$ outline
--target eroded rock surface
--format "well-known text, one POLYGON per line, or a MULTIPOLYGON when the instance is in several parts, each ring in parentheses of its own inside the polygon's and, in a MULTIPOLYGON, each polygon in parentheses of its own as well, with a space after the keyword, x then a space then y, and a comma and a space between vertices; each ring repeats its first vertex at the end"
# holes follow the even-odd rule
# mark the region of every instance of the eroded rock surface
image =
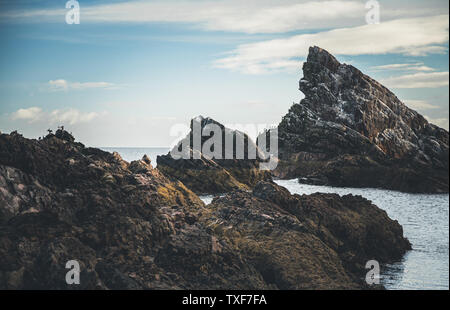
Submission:
POLYGON ((273 183, 263 181, 256 184, 253 191, 238 190, 216 199, 208 207, 181 182, 170 180, 152 166, 148 158, 128 163, 116 153, 111 154, 97 149, 84 147, 65 132, 59 131, 41 140, 29 140, 16 133, 0 135, 0 289, 292 289, 367 288, 363 281, 366 271, 364 265, 368 259, 376 259, 381 263, 399 259, 410 246, 404 237, 401 226, 387 217, 386 213, 361 197, 317 194, 309 196, 292 195, 285 189, 273 183), (81 270, 80 285, 66 285, 66 263, 70 260, 78 260, 81 270))
POLYGON ((238 189, 249 189, 262 180, 271 180, 271 175, 269 171, 260 170, 260 164, 262 156, 256 144, 245 134, 236 130, 231 130, 211 118, 204 118, 200 116, 195 118, 191 121, 191 131, 184 140, 180 141, 175 148, 180 150, 185 140, 189 149, 183 151, 190 155, 188 159, 174 159, 170 153, 169 154, 157 157, 157 168, 168 176, 181 181, 190 189, 199 194, 212 194, 223 193, 238 189), (200 149, 195 149, 193 141, 193 127, 195 122, 202 131, 205 127, 211 124, 216 125, 221 129, 221 135, 217 138, 221 148, 220 157, 206 156, 202 153, 204 144, 214 136, 214 133, 202 136, 200 142, 200 149), (242 143, 243 157, 238 160, 236 143, 237 137, 242 138, 242 143), (226 135, 230 136, 233 142, 226 147, 226 135), (226 153, 227 147, 231 152, 231 158, 227 160, 226 153), (253 159, 249 154, 249 144, 251 150, 255 150, 253 159), (194 158, 193 153, 198 153, 198 159, 194 158))
POLYGON ((39 141, 26 139, 18 134, 0 135, 0 289, 107 289, 246 288, 266 288, 261 276, 230 248, 224 245, 220 254, 210 251, 214 243, 211 235, 198 222, 199 213, 205 208, 203 202, 179 181, 170 181, 157 170, 153 169, 148 158, 130 163, 125 162, 117 153, 112 154, 64 139, 63 131, 39 141), (81 268, 81 284, 69 287, 65 281, 65 263, 70 260, 78 260, 81 268))
POLYGON ((276 289, 352 289, 364 287, 365 264, 368 260, 375 259, 381 263, 400 259, 407 250, 411 249, 410 244, 403 236, 402 227, 387 216, 386 212, 376 207, 363 197, 349 195, 341 197, 335 194, 292 195, 284 188, 269 182, 259 182, 252 192, 236 191, 219 198, 215 198, 200 220, 213 230, 219 240, 227 241, 261 273, 266 283, 276 289))
POLYGON ((449 164, 449 132, 431 124, 420 114, 404 105, 390 90, 352 66, 340 63, 330 53, 318 47, 311 47, 307 60, 303 66, 304 77, 300 81, 300 89, 306 96, 299 104, 294 104, 278 126, 280 162, 274 174, 278 177, 285 178, 299 177, 301 182, 339 186, 362 187, 377 187, 410 192, 436 193, 448 192, 449 164))

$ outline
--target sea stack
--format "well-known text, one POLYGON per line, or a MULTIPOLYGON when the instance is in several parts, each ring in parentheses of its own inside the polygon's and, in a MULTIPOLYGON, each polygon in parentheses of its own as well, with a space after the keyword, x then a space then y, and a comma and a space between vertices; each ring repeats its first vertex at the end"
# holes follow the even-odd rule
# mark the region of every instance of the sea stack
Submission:
POLYGON ((335 186, 362 187, 373 187, 420 193, 449 193, 449 132, 430 123, 421 115, 406 106, 388 89, 353 66, 341 63, 332 55, 325 50, 315 46, 310 48, 308 57, 303 66, 304 75, 299 84, 299 89, 304 93, 305 98, 291 107, 278 126, 279 138, 279 155, 280 161, 274 175, 280 178, 299 178, 299 182, 335 186))

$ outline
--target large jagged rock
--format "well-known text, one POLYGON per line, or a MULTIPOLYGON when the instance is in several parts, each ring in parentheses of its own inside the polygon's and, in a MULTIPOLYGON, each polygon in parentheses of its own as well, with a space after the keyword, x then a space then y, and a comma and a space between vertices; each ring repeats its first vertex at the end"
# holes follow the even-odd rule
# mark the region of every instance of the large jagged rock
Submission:
POLYGON ((151 166, 148 158, 129 163, 122 160, 118 153, 112 154, 77 143, 67 132, 56 132, 39 141, 26 139, 18 134, 0 135, 0 289, 110 289, 239 288, 267 288, 260 274, 225 244, 219 254, 211 251, 215 240, 197 221, 204 208, 203 202, 179 181, 171 181, 151 166), (78 260, 81 268, 81 285, 68 286, 65 281, 66 272, 65 265, 68 260, 78 260))
MULTIPOLYGON (((190 159, 175 159, 169 154, 157 157, 157 168, 168 176, 181 181, 190 189, 196 193, 201 194, 212 194, 223 193, 238 189, 249 189, 262 180, 271 180, 271 175, 269 171, 262 170, 259 165, 263 156, 254 142, 245 134, 236 130, 231 130, 211 118, 204 118, 200 116, 191 120, 191 131, 187 136, 174 147, 181 150, 184 141, 186 141, 189 149, 184 151, 190 154, 190 159), (198 123, 198 127, 202 130, 209 124, 217 125, 221 129, 222 135, 219 139, 221 142, 221 159, 207 157, 202 153, 202 149, 195 150, 193 146, 193 129, 194 123, 198 123), (225 145, 226 141, 225 134, 233 138, 233 159, 225 159, 225 145), (236 159, 236 136, 242 137, 244 144, 244 158, 240 159, 236 159), (255 159, 249 159, 248 152, 250 143, 251 148, 256 150, 256 155, 255 159), (197 160, 193 155, 196 152, 200 153, 197 160)), ((203 147, 204 143, 214 136, 212 132, 210 135, 202 136, 200 146, 203 147)))
POLYGON ((301 182, 354 187, 377 187, 410 192, 439 193, 449 191, 449 132, 431 124, 420 114, 404 105, 390 90, 352 66, 340 63, 330 53, 318 47, 311 47, 307 60, 303 66, 304 77, 300 81, 300 89, 306 96, 299 104, 294 104, 283 118, 278 128, 279 136, 279 153, 280 161, 274 175, 281 178, 299 177, 301 182))
POLYGON ((146 156, 141 160, 128 163, 116 153, 111 154, 94 148, 86 148, 66 133, 58 132, 38 141, 26 139, 17 133, 0 135, 0 289, 258 289, 367 288, 362 280, 366 272, 364 265, 368 259, 377 259, 380 263, 398 259, 411 245, 404 239, 401 226, 388 218, 386 214, 361 197, 316 194, 309 196, 292 195, 285 189, 270 182, 260 182, 254 186, 253 192, 238 190, 217 199, 208 207, 179 181, 171 181, 153 167, 146 156), (81 271, 80 285, 66 285, 66 263, 70 260, 79 261, 81 271))
MULTIPOLYGON (((381 263, 389 262, 400 259, 405 252, 411 248, 410 243, 403 236, 402 227, 387 216, 386 212, 378 208, 362 197, 349 195, 340 198, 337 194, 291 195, 288 190, 273 183, 262 181, 255 186, 252 193, 244 191, 236 191, 219 198, 215 198, 200 220, 213 230, 219 240, 226 240, 261 273, 266 283, 277 289, 352 289, 364 287, 365 265, 367 261, 374 259, 381 263)), ((220 251, 220 243, 215 247, 220 251)))

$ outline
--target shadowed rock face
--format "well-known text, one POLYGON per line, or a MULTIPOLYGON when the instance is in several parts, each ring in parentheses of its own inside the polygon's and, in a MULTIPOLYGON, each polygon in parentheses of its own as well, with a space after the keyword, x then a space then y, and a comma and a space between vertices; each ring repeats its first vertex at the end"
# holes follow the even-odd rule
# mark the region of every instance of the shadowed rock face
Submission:
POLYGON ((335 194, 316 194, 308 196, 291 195, 288 190, 271 182, 259 182, 251 192, 236 191, 219 198, 215 198, 200 220, 213 230, 219 240, 227 241, 260 272, 267 284, 279 289, 351 289, 364 287, 365 265, 368 260, 377 259, 380 263, 400 259, 407 250, 411 249, 410 244, 403 236, 402 227, 387 216, 386 212, 381 210, 362 197, 349 195, 341 197, 335 194))
POLYGON ((262 180, 271 180, 270 172, 259 170, 260 158, 263 157, 255 143, 245 134, 241 132, 229 129, 212 119, 199 116, 191 121, 191 130, 187 137, 174 146, 180 150, 184 141, 189 146, 187 151, 190 155, 190 159, 174 159, 170 153, 166 155, 157 157, 157 169, 161 171, 166 175, 170 177, 181 181, 190 189, 198 194, 210 194, 223 193, 238 189, 249 189, 262 180), (211 124, 217 125, 221 129, 222 135, 217 139, 221 145, 221 159, 212 158, 201 153, 202 152, 205 142, 212 138, 214 134, 202 136, 200 144, 202 149, 195 151, 193 140, 193 127, 195 123, 202 131, 207 126, 211 124), (232 159, 226 159, 225 147, 226 143, 225 134, 233 138, 232 159), (236 142, 238 136, 243 142, 243 159, 236 159, 236 142), (254 159, 249 158, 249 144, 252 149, 256 150, 254 159), (200 154, 197 160, 191 155, 195 153, 200 154))
POLYGON ((292 195, 285 189, 269 182, 258 182, 252 191, 235 191, 215 200, 207 207, 179 181, 170 181, 160 171, 153 169, 148 157, 129 163, 122 160, 118 154, 85 147, 63 131, 38 141, 26 139, 18 134, 0 135, 0 289, 259 289, 366 288, 362 281, 367 271, 363 267, 368 259, 377 259, 380 263, 399 259, 410 246, 397 222, 390 220, 385 213, 361 197, 316 194, 309 196, 292 195), (70 260, 78 260, 81 270, 81 285, 69 286, 65 283, 66 263, 70 260))
POLYGON ((179 181, 171 182, 157 170, 153 169, 148 158, 128 163, 122 160, 118 154, 112 154, 64 139, 61 131, 40 141, 26 139, 17 134, 0 136, 0 289, 69 289, 204 288, 266 288, 265 284, 260 275, 224 244, 221 254, 210 252, 213 242, 212 235, 198 223, 199 214, 204 208, 203 202, 179 181), (65 282, 66 262, 75 259, 81 264, 81 285, 69 287, 65 282), (165 258, 170 256, 170 265, 165 258))
POLYGON ((328 52, 318 47, 311 47, 307 60, 303 67, 304 76, 300 82, 300 89, 306 96, 299 104, 294 104, 278 126, 280 162, 274 174, 278 177, 285 178, 299 177, 301 182, 324 184, 335 186, 370 187, 377 187, 412 192, 438 193, 448 191, 448 175, 449 135, 447 131, 429 123, 422 115, 404 105, 392 92, 351 65, 341 64, 328 52))

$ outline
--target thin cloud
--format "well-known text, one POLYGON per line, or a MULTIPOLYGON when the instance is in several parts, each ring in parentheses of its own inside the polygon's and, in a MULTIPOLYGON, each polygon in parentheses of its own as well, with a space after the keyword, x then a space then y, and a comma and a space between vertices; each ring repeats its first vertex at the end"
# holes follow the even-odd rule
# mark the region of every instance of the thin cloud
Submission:
POLYGON ((448 132, 449 128, 449 118, 431 118, 427 116, 423 116, 431 123, 447 130, 448 132))
POLYGON ((56 110, 52 111, 49 115, 50 121, 54 123, 67 124, 73 125, 79 123, 84 123, 92 121, 94 119, 98 116, 98 113, 94 112, 92 112, 84 113, 72 108, 71 109, 63 110, 56 110))
POLYGON ((433 72, 429 73, 419 72, 421 73, 410 74, 392 77, 379 81, 388 87, 393 88, 436 88, 450 85, 449 84, 449 72, 433 72))
POLYGON ((311 34, 304 34, 292 36, 288 38, 278 39, 240 45, 226 56, 214 62, 214 67, 252 74, 259 74, 274 71, 271 67, 275 64, 285 62, 289 65, 277 66, 277 70, 290 70, 294 61, 306 58, 309 47, 315 45, 319 46, 336 55, 368 55, 392 53, 396 53, 415 56, 433 53, 443 53, 447 51, 446 47, 438 45, 448 42, 448 30, 449 26, 448 15, 439 15, 437 16, 395 20, 374 25, 367 25, 350 28, 344 28, 311 34))
POLYGON ((58 79, 56 80, 50 80, 48 83, 50 90, 55 91, 79 90, 94 89, 102 88, 105 89, 113 89, 117 87, 115 84, 106 82, 70 82, 66 80, 62 79, 58 79))
POLYGON ((398 70, 399 71, 434 71, 436 70, 432 68, 424 65, 424 63, 420 62, 418 63, 409 63, 395 64, 391 64, 376 66, 371 67, 370 69, 380 71, 390 70, 394 71, 398 70))
MULTIPOLYGON (((308 29, 318 29, 355 26, 363 24, 367 11, 364 1, 339 0, 319 1, 304 1, 294 0, 274 1, 248 0, 196 1, 134 1, 95 5, 81 5, 81 22, 122 23, 187 23, 204 30, 252 33, 280 33, 308 29)), ((35 22, 62 22, 67 11, 59 8, 53 9, 46 9, 14 11, 5 12, 0 14, 0 20, 35 22)), ((395 18, 438 14, 437 12, 442 11, 441 7, 431 8, 421 5, 415 8, 411 6, 406 10, 395 4, 388 3, 383 6, 382 17, 384 21, 395 18)))
POLYGON ((12 120, 25 120, 29 122, 35 122, 43 118, 44 114, 41 108, 37 107, 29 107, 31 108, 24 109, 20 109, 13 113, 11 117, 12 120))
POLYGON ((439 108, 439 106, 433 105, 424 100, 403 100, 404 103, 411 108, 415 110, 424 110, 435 109, 439 108))
POLYGON ((11 119, 14 120, 21 120, 26 121, 30 123, 41 121, 52 124, 67 124, 72 125, 80 123, 86 123, 91 121, 98 117, 100 114, 93 112, 82 112, 76 109, 71 108, 65 109, 59 109, 48 112, 44 111, 38 107, 31 107, 26 109, 20 109, 13 113, 12 112, 11 119))

